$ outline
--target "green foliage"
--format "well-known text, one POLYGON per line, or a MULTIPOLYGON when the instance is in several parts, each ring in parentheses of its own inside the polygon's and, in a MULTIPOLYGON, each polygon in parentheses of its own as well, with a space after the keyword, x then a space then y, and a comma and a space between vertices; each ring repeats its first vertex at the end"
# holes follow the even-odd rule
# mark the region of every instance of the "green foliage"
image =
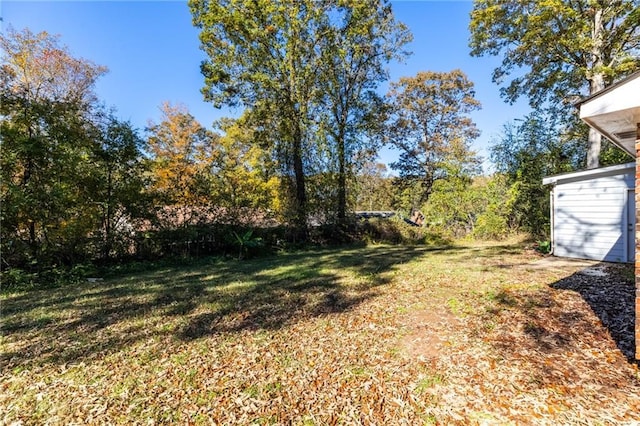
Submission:
POLYGON ((418 227, 410 225, 398 218, 390 219, 383 219, 374 218, 358 223, 357 229, 360 237, 364 242, 376 244, 384 243, 393 244, 418 245, 443 246, 451 244, 451 240, 439 233, 424 227, 418 227))
POLYGON ((540 112, 530 114, 519 126, 512 124, 506 124, 500 140, 495 141, 491 149, 491 158, 497 170, 505 176, 509 186, 511 210, 508 214, 508 222, 514 226, 535 236, 549 236, 549 188, 542 185, 542 179, 547 176, 578 170, 583 167, 586 145, 584 138, 577 134, 567 134, 562 132, 563 126, 558 117, 550 116, 540 112))
POLYGON ((194 225, 187 225, 178 227, 168 227, 139 233, 136 237, 136 258, 141 259, 173 258, 178 257, 182 258, 194 256, 195 257, 230 251, 233 247, 228 238, 231 233, 231 227, 223 225, 216 226, 194 225))
POLYGON ((429 200, 422 209, 428 227, 451 236, 459 238, 472 232, 479 209, 482 203, 481 193, 473 188, 469 179, 455 177, 445 180, 440 180, 435 183, 429 200))
POLYGON ((97 133, 96 137, 97 143, 94 149, 93 158, 96 169, 92 176, 93 202, 100 207, 100 229, 94 232, 98 255, 102 260, 107 262, 112 258, 121 258, 131 254, 132 238, 132 224, 149 217, 150 199, 146 190, 148 183, 148 164, 143 161, 141 152, 144 142, 130 123, 120 121, 110 114, 96 124, 97 133))
POLYGON ((254 236, 253 233, 254 231, 250 229, 250 230, 240 234, 234 231, 233 234, 236 244, 239 248, 239 253, 238 258, 239 260, 245 257, 249 254, 252 249, 263 247, 264 243, 262 238, 254 236))
POLYGON ((412 211, 416 210, 422 203, 422 196, 426 193, 425 188, 425 184, 421 179, 416 179, 397 177, 393 177, 391 184, 394 189, 392 203, 393 209, 405 215, 410 215, 412 211))
MULTIPOLYGON (((471 54, 475 56, 491 55, 502 57, 501 65, 493 71, 493 81, 501 86, 501 95, 511 104, 521 96, 526 96, 534 109, 553 108, 555 113, 567 117, 575 115, 572 104, 582 96, 594 93, 613 83, 617 79, 639 69, 638 50, 640 43, 640 8, 637 0, 604 1, 580 0, 530 0, 514 2, 491 0, 475 0, 470 23, 470 40, 471 54), (508 81, 507 77, 513 74, 514 78, 508 81)), ((597 167, 601 144, 601 137, 594 129, 589 136, 587 167, 597 167)))
POLYGON ((634 161, 634 158, 625 151, 616 146, 606 139, 604 139, 602 145, 602 149, 600 155, 600 166, 606 166, 626 163, 629 162, 634 161))
POLYGON ((547 254, 551 252, 551 241, 549 240, 545 240, 541 241, 537 242, 536 250, 540 252, 540 253, 547 254))
POLYGON ((490 55, 502 57, 502 63, 493 73, 493 81, 501 85, 508 75, 517 71, 518 77, 513 79, 501 91, 506 100, 513 102, 521 95, 527 96, 534 107, 539 107, 547 100, 565 102, 567 97, 589 93, 588 83, 601 78, 610 84, 615 79, 634 71, 638 68, 637 52, 640 35, 638 24, 639 12, 637 0, 626 0, 611 2, 596 2, 589 0, 569 1, 565 0, 506 2, 491 0, 475 0, 470 23, 471 36, 470 40, 471 54, 475 56, 490 55))
POLYGON ((205 168, 210 171, 205 178, 208 185, 209 202, 226 210, 224 216, 233 221, 240 221, 243 211, 271 212, 276 216, 282 216, 282 206, 280 190, 280 181, 275 174, 275 167, 274 160, 269 156, 269 152, 256 142, 257 135, 255 129, 251 127, 251 115, 248 111, 239 120, 223 119, 216 124, 224 133, 212 147, 211 159, 205 168))
POLYGON ((247 107, 256 131, 256 138, 272 155, 278 168, 282 197, 280 206, 286 222, 297 227, 302 236, 306 236, 308 219, 313 213, 317 218, 320 206, 325 220, 344 219, 349 199, 347 191, 356 161, 370 158, 375 150, 372 137, 381 102, 374 89, 387 77, 386 63, 403 54, 400 47, 410 39, 406 27, 396 23, 386 0, 331 2, 280 0, 220 0, 216 1, 190 0, 194 25, 199 28, 202 47, 209 59, 200 67, 205 79, 204 96, 218 106, 226 105, 247 107), (327 185, 322 192, 314 190, 320 180, 327 185), (317 182, 309 183, 312 176, 317 182))
POLYGON ((478 217, 473 232, 473 236, 480 239, 491 240, 498 240, 507 236, 510 231, 508 227, 507 217, 498 214, 493 210, 487 210, 478 217))
POLYGON ((165 102, 161 107, 163 118, 159 124, 151 123, 148 130, 149 134, 147 145, 151 156, 150 164, 152 180, 151 190, 160 205, 187 206, 203 205, 207 197, 207 189, 203 182, 203 177, 209 174, 208 166, 213 155, 213 146, 219 137, 207 130, 190 114, 185 106, 179 105, 175 106, 165 102))
POLYGON ((333 207, 338 221, 344 221, 347 213, 347 179, 353 176, 353 167, 373 157, 380 139, 381 126, 384 121, 385 107, 381 98, 376 92, 377 85, 388 78, 386 63, 393 59, 402 60, 406 55, 402 47, 413 38, 404 25, 395 21, 390 6, 383 0, 361 0, 345 2, 328 3, 324 6, 327 19, 323 24, 320 48, 322 52, 320 78, 318 82, 321 93, 321 132, 327 135, 327 150, 330 160, 329 169, 336 174, 336 200, 333 207))
POLYGON ((481 239, 501 239, 506 237, 516 229, 510 221, 510 216, 515 200, 510 190, 508 182, 503 175, 495 174, 487 177, 483 176, 472 179, 464 179, 460 178, 437 182, 429 201, 423 206, 422 211, 425 217, 425 226, 433 232, 437 232, 451 238, 462 238, 470 236, 481 239))
POLYGON ((447 73, 435 72, 420 72, 414 77, 405 77, 392 84, 388 96, 390 107, 386 137, 389 142, 400 151, 399 161, 391 164, 392 168, 399 171, 400 180, 404 189, 412 188, 411 192, 410 209, 415 209, 428 200, 437 181, 452 176, 469 176, 478 172, 479 161, 475 153, 470 150, 470 143, 479 136, 479 132, 468 114, 480 108, 480 104, 474 97, 473 85, 462 71, 456 70, 447 73))
POLYGON ((394 196, 393 178, 388 174, 386 165, 380 163, 367 162, 362 165, 359 172, 356 176, 356 182, 354 190, 356 195, 355 206, 355 210, 378 211, 386 211, 393 210, 394 196))
POLYGON ((477 238, 498 240, 506 237, 511 233, 517 231, 518 226, 511 220, 511 216, 516 198, 505 176, 498 174, 494 174, 487 182, 483 192, 482 199, 485 200, 484 205, 484 210, 478 214, 473 232, 473 236, 477 238))
POLYGON ((0 75, 0 113, 3 117, 0 127, 2 157, 0 186, 2 223, 1 232, 3 266, 28 268, 28 272, 42 270, 48 265, 68 264, 87 259, 88 255, 86 251, 90 232, 94 229, 98 215, 98 207, 94 204, 91 182, 97 168, 90 160, 95 147, 90 118, 94 105, 93 87, 97 78, 104 73, 105 69, 85 60, 73 58, 66 49, 59 46, 58 39, 45 33, 34 34, 27 30, 20 32, 9 30, 0 40, 3 53, 0 75))
POLYGON ((46 288, 53 288, 76 284, 86 281, 88 277, 94 274, 96 270, 92 265, 80 263, 72 266, 50 266, 33 271, 17 268, 10 268, 0 272, 0 277, 3 291, 21 291, 46 288))
POLYGON ((162 122, 151 127, 148 144, 152 155, 150 162, 152 181, 149 189, 159 210, 153 219, 154 228, 167 230, 186 226, 229 223, 262 225, 264 221, 278 217, 281 212, 281 201, 278 193, 280 181, 275 175, 273 162, 269 157, 269 152, 256 142, 256 130, 251 127, 252 114, 246 113, 239 119, 223 118, 215 124, 224 134, 220 135, 204 128, 184 107, 174 107, 168 104, 163 104, 164 118, 162 122))
POLYGON ((210 256, 233 256, 237 257, 250 256, 267 255, 285 248, 294 246, 295 241, 286 227, 249 228, 234 224, 212 223, 210 224, 190 225, 139 232, 133 237, 135 250, 130 257, 120 260, 131 262, 141 261, 146 262, 164 259, 195 259, 210 256))
POLYGON ((195 25, 201 30, 200 41, 209 59, 202 64, 201 70, 205 78, 204 96, 217 106, 228 105, 241 105, 250 109, 252 113, 261 123, 261 131, 273 147, 287 184, 291 186, 290 216, 293 222, 305 232, 307 219, 306 158, 307 146, 313 106, 318 73, 319 53, 314 47, 319 43, 323 18, 322 10, 313 0, 278 2, 264 0, 252 1, 215 1, 191 0, 189 4, 195 25))

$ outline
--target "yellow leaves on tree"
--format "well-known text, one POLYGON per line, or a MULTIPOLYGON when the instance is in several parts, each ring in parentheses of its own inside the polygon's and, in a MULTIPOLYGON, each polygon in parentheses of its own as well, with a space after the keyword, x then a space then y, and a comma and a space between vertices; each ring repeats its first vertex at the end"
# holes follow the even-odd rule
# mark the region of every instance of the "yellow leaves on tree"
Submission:
POLYGON ((216 162, 214 166, 215 173, 212 174, 212 183, 211 188, 221 203, 232 208, 247 208, 268 211, 279 212, 282 203, 278 201, 280 181, 272 172, 273 168, 272 159, 269 155, 260 145, 255 142, 254 131, 244 124, 244 119, 238 120, 223 120, 220 124, 225 134, 218 141, 216 162))
POLYGON ((99 66, 88 60, 71 56, 66 47, 59 44, 59 37, 50 35, 46 32, 34 33, 27 29, 20 32, 10 29, 6 37, 0 37, 0 47, 4 53, 5 71, 10 71, 13 78, 8 85, 7 89, 27 98, 32 102, 39 102, 43 100, 58 102, 67 102, 84 105, 94 100, 93 87, 97 78, 106 73, 107 67, 99 66))
POLYGON ((253 131, 242 124, 242 120, 223 119, 219 125, 224 132, 223 136, 206 129, 190 114, 185 106, 165 103, 160 107, 164 117, 160 124, 151 123, 148 148, 153 157, 152 166, 153 181, 152 189, 164 204, 182 207, 208 206, 224 212, 226 216, 236 216, 239 209, 255 211, 274 211, 278 209, 277 194, 279 183, 276 177, 270 174, 270 160, 264 150, 253 140, 253 131))
POLYGON ((206 172, 207 158, 210 154, 212 145, 218 136, 207 130, 190 114, 185 106, 181 105, 174 106, 166 102, 160 107, 164 118, 160 124, 150 123, 150 135, 148 141, 148 146, 153 158, 152 167, 153 179, 152 190, 157 193, 165 203, 184 206, 202 204, 206 199, 206 189, 201 183, 201 176, 206 172))

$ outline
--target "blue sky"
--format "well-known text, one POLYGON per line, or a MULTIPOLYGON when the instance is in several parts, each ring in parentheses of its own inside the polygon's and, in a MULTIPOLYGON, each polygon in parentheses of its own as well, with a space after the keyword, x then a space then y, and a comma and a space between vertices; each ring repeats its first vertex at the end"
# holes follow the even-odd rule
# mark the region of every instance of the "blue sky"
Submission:
MULTIPOLYGON (((129 120, 140 129, 144 129, 149 119, 156 121, 160 119, 159 107, 163 101, 185 104, 193 115, 204 125, 210 126, 213 121, 224 116, 234 115, 238 111, 218 110, 203 101, 200 91, 204 81, 199 71, 199 64, 206 57, 199 48, 198 31, 192 26, 190 13, 185 1, 48 1, 0 0, 0 13, 3 19, 3 30, 10 26, 18 30, 28 27, 34 32, 46 31, 58 35, 74 56, 82 57, 109 68, 109 73, 100 79, 97 86, 98 95, 106 105, 115 107, 120 118, 129 120)), ((469 56, 468 39, 468 24, 472 1, 392 1, 393 9, 397 19, 405 23, 413 33, 414 40, 409 49, 414 53, 404 64, 390 64, 391 80, 414 75, 420 71, 449 71, 458 67, 475 83, 476 97, 482 104, 482 109, 471 116, 483 133, 472 145, 483 157, 487 157, 490 141, 497 136, 506 122, 524 116, 529 110, 525 100, 510 106, 500 99, 498 86, 491 82, 491 72, 499 63, 499 58, 477 58, 469 56)), ((382 162, 393 161, 398 155, 386 148, 380 155, 382 162)))

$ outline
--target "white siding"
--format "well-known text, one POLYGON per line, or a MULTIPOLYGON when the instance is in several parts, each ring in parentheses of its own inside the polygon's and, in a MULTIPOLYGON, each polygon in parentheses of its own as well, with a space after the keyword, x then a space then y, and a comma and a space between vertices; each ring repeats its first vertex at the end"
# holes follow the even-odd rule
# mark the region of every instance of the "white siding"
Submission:
POLYGON ((570 175, 566 178, 557 180, 553 195, 553 248, 555 256, 581 258, 617 262, 625 262, 630 260, 627 252, 627 210, 628 190, 634 188, 633 172, 616 170, 614 174, 601 173, 594 176, 582 176, 572 179, 570 175))

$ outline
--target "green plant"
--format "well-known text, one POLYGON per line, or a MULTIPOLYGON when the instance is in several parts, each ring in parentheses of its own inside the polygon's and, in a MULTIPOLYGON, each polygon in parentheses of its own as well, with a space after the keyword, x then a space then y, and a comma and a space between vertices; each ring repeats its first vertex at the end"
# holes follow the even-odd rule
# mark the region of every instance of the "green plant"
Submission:
POLYGON ((536 250, 541 253, 546 254, 550 253, 551 251, 551 243, 548 239, 543 241, 538 241, 537 243, 536 250))
POLYGON ((439 385, 444 383, 444 376, 439 373, 428 373, 418 382, 415 388, 416 392, 424 392, 429 389, 435 387, 433 386, 439 385))
POLYGON ((235 239, 235 243, 239 248, 239 252, 238 259, 240 260, 249 253, 249 249, 258 248, 263 246, 263 241, 261 237, 253 237, 253 230, 249 230, 241 235, 234 231, 233 230, 233 235, 235 239))
POLYGON ((96 272, 93 266, 86 264, 78 264, 71 267, 57 266, 33 271, 29 271, 18 268, 10 268, 0 273, 0 288, 4 290, 26 290, 38 288, 54 288, 77 283, 84 281, 86 277, 96 272))
POLYGON ((18 268, 11 268, 2 272, 1 276, 2 286, 3 289, 26 289, 34 287, 37 280, 37 275, 18 268))
POLYGON ((441 246, 451 244, 451 241, 444 236, 437 232, 433 232, 430 228, 411 226, 398 218, 388 219, 380 219, 374 218, 358 224, 358 231, 362 240, 368 243, 384 243, 393 244, 422 245, 441 246))

